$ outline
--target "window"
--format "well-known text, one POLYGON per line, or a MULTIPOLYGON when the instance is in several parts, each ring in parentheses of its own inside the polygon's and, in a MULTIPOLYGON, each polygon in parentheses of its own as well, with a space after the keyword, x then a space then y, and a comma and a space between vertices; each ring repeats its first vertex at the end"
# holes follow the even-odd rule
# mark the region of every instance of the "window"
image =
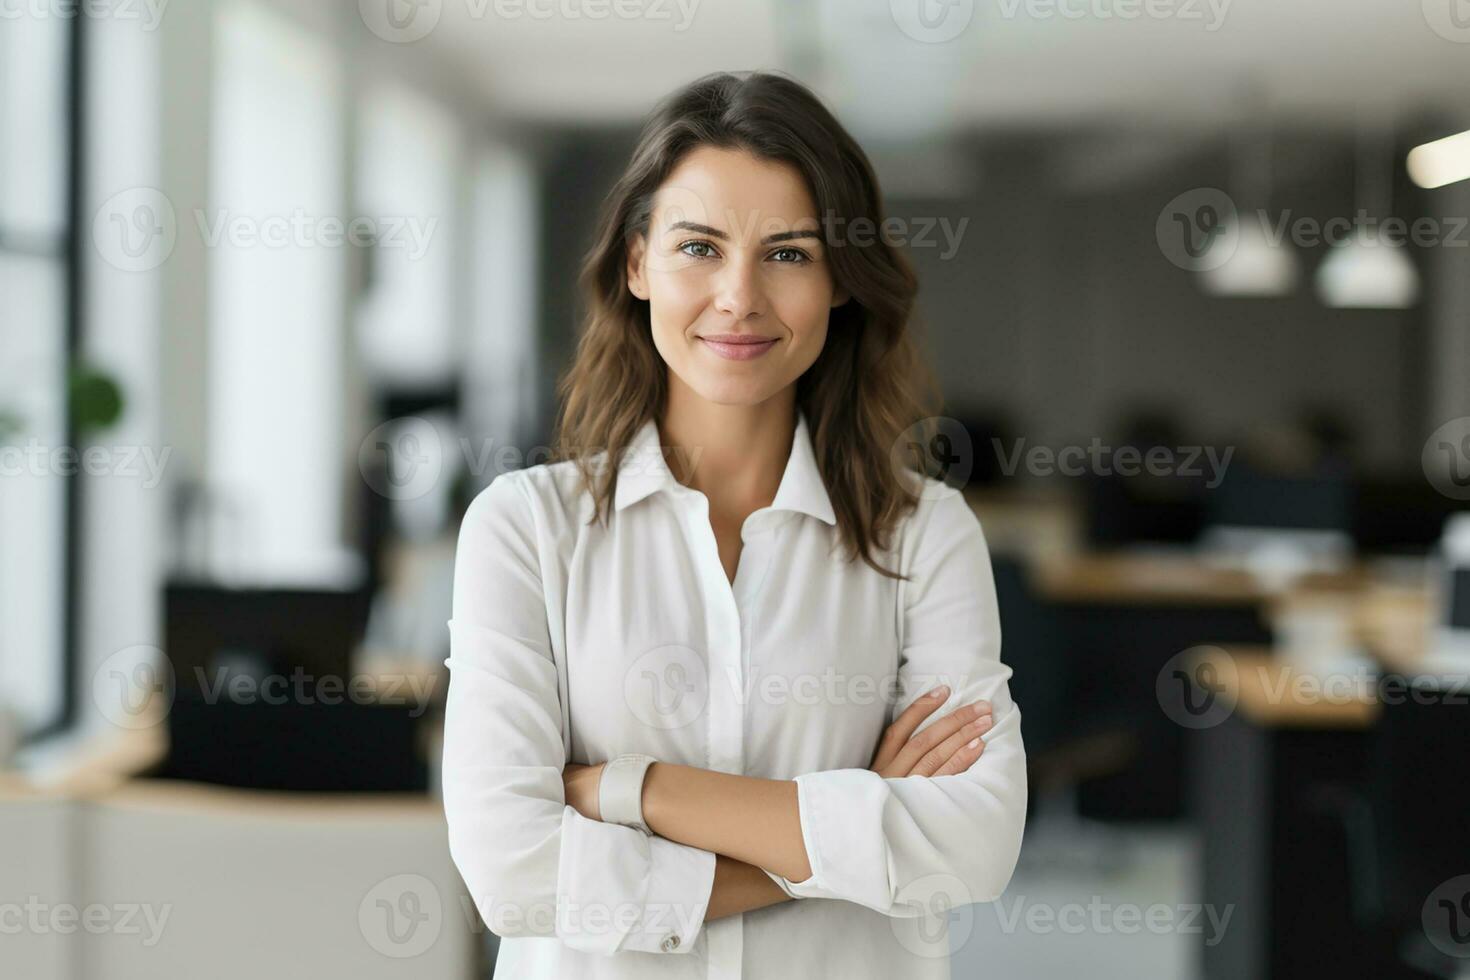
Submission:
POLYGON ((360 214, 377 230, 368 288, 358 315, 357 328, 362 357, 371 382, 382 388, 416 388, 445 383, 456 375, 454 229, 459 173, 459 131, 454 117, 439 104, 398 83, 379 82, 359 99, 358 193, 360 214))
POLYGON ((213 491, 227 503, 214 549, 220 577, 284 584, 339 579, 345 569, 340 531, 342 466, 342 336, 347 258, 341 226, 343 212, 341 66, 330 44, 262 5, 236 0, 219 12, 211 158, 211 203, 199 220, 210 261, 209 454, 207 470, 213 491))
POLYGON ((76 345, 75 221, 71 205, 76 123, 74 58, 82 20, 35 12, 0 24, 0 268, 0 494, 0 709, 15 713, 23 732, 33 735, 65 724, 73 711, 69 678, 75 643, 70 616, 73 530, 78 479, 60 452, 73 444, 66 397, 68 361, 76 345))

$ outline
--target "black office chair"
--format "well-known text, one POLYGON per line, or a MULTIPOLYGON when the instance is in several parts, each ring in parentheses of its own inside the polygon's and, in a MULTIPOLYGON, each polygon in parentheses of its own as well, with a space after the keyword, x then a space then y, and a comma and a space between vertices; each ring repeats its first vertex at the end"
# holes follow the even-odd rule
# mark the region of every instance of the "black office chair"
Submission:
POLYGON ((1368 774, 1363 786, 1343 797, 1339 808, 1348 843, 1352 906, 1357 923, 1384 958, 1379 976, 1470 978, 1470 835, 1465 824, 1470 814, 1470 707, 1463 690, 1426 684, 1406 691, 1402 677, 1379 683, 1383 712, 1372 736, 1368 774), (1452 896, 1447 887, 1463 875, 1462 887, 1452 896))
MULTIPOLYGON (((1123 771, 1137 754, 1131 729, 1096 705, 1080 706, 1076 682, 1076 667, 1065 644, 1067 633, 1058 612, 1032 590, 1024 560, 1010 554, 991 555, 1002 628, 1002 659, 1014 670, 1009 685, 1012 697, 1022 712, 1028 771, 1028 824, 1044 802, 1067 812, 1058 818, 1074 824, 1077 839, 1089 835, 1076 824, 1075 788, 1081 781, 1123 771)), ((1103 846, 1089 849, 1104 854, 1107 862, 1127 862, 1126 848, 1110 837, 1103 846)))

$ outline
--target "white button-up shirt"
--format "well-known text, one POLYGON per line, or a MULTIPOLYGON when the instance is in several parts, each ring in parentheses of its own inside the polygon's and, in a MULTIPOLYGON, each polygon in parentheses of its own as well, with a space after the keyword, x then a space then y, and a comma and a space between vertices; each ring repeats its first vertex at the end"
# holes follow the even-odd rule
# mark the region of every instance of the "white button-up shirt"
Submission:
POLYGON ((678 483, 663 460, 656 425, 647 422, 621 463, 609 522, 589 523, 593 503, 570 462, 505 473, 474 498, 461 527, 456 556, 443 765, 443 797, 453 858, 487 926, 501 938, 496 977, 721 980, 838 977, 948 978, 951 926, 967 932, 969 904, 998 899, 1012 874, 1021 843, 1027 791, 1019 711, 1009 696, 989 556, 980 524, 959 494, 932 480, 879 561, 910 576, 899 582, 844 554, 803 418, 774 501, 746 518, 734 584, 723 571, 703 494, 678 483), (766 871, 795 900, 705 922, 715 865, 714 853, 583 816, 564 801, 563 766, 604 762, 623 752, 745 776, 796 780, 801 830, 813 875, 798 884, 766 871), (884 778, 868 769, 884 729, 908 704, 943 682, 953 693, 923 726, 974 700, 990 700, 995 718, 982 756, 962 774, 884 778))

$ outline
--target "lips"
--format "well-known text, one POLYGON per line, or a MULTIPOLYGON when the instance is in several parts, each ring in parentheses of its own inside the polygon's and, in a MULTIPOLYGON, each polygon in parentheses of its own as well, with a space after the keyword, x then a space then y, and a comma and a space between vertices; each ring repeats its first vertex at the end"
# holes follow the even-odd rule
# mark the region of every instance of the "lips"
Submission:
POLYGON ((700 341, 719 356, 732 360, 748 360, 759 357, 774 347, 778 339, 751 334, 713 334, 699 337, 700 341))

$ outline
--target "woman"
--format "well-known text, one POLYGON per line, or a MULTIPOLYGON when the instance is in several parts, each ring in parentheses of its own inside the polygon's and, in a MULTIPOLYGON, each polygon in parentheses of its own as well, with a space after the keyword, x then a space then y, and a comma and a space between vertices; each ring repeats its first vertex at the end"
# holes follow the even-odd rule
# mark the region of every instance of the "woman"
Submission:
POLYGON ((1009 696, 988 554, 979 524, 959 494, 908 469, 904 431, 920 418, 908 322, 917 284, 905 261, 882 238, 859 233, 882 225, 879 191, 865 154, 812 94, 784 76, 755 73, 704 77, 669 98, 652 117, 609 203, 582 276, 590 314, 563 391, 559 462, 503 475, 474 499, 463 520, 456 560, 443 778, 451 853, 484 920, 501 938, 497 976, 592 978, 948 977, 948 908, 998 898, 1017 861, 1027 800, 1019 712, 1009 696))

